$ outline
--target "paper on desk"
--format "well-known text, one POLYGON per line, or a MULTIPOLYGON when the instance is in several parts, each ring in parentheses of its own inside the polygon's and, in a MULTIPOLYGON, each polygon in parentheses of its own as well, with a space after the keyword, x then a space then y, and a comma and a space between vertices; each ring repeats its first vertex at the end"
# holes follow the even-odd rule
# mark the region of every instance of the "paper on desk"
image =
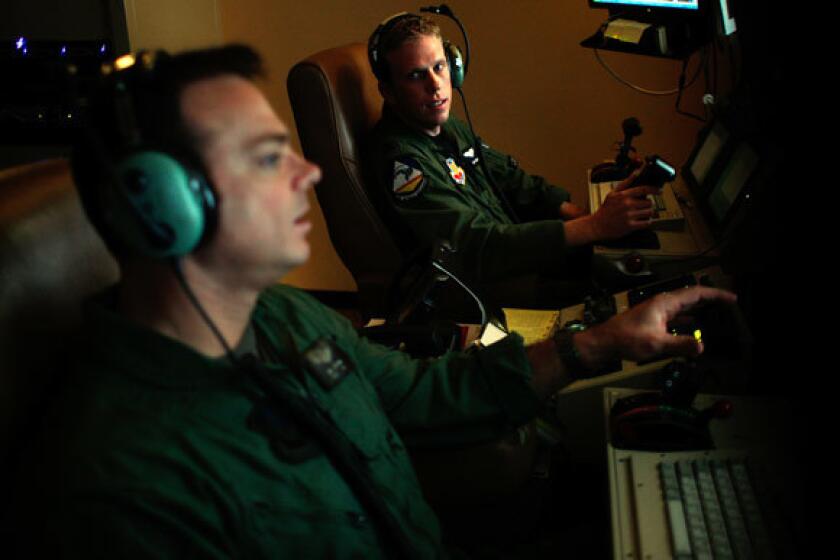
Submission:
POLYGON ((541 310, 521 309, 503 308, 505 314, 509 330, 520 334, 523 338, 526 345, 538 342, 551 336, 552 332, 559 320, 560 312, 552 310, 541 310))
POLYGON ((625 42, 639 44, 644 31, 652 25, 630 20, 617 19, 608 23, 604 34, 606 37, 625 42))

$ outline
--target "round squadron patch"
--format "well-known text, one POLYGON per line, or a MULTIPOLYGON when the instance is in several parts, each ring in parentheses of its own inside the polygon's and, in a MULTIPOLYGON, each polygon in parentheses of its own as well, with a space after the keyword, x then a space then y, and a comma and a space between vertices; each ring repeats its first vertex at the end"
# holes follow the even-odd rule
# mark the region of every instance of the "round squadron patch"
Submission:
POLYGON ((466 175, 463 169, 455 162, 454 158, 447 158, 445 162, 449 170, 450 177, 452 178, 454 182, 460 185, 465 185, 466 179, 466 175))
POLYGON ((395 160, 393 164, 392 187, 394 195, 400 199, 407 199, 419 195, 425 185, 425 178, 418 163, 412 158, 406 157, 395 160))

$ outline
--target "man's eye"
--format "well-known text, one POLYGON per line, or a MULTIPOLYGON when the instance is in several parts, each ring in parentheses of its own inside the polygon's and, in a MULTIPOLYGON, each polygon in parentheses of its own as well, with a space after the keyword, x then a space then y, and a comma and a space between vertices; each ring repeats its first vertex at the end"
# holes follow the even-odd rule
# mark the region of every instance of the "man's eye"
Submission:
POLYGON ((258 158, 258 163, 260 167, 271 168, 277 167, 281 160, 281 154, 277 153, 271 153, 263 155, 258 158))
POLYGON ((437 73, 441 72, 447 68, 447 63, 445 62, 441 62, 437 64, 436 64, 434 68, 437 73))

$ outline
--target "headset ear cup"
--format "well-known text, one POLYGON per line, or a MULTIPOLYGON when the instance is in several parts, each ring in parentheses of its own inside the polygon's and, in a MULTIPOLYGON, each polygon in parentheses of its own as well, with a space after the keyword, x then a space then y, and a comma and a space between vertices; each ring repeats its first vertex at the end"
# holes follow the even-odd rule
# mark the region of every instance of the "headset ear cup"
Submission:
POLYGON ((209 223, 208 208, 215 209, 215 198, 208 184, 200 174, 191 171, 170 155, 155 151, 137 152, 124 159, 117 165, 116 172, 118 180, 112 200, 105 202, 105 217, 110 228, 122 242, 141 254, 156 258, 178 257, 190 253, 206 235, 209 223))
POLYGON ((454 88, 461 88, 464 82, 466 72, 463 55, 460 50, 455 44, 444 40, 443 45, 450 73, 451 86, 454 88))

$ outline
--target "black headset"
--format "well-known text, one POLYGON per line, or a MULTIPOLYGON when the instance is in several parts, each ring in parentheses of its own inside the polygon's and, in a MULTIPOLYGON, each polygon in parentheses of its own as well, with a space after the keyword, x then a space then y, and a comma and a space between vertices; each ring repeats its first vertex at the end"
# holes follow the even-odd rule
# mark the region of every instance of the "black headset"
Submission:
POLYGON ((105 234, 111 236, 120 244, 142 255, 162 259, 183 256, 191 252, 208 237, 216 222, 217 210, 217 196, 210 183, 203 174, 168 147, 156 145, 144 136, 138 122, 143 116, 137 110, 135 89, 152 83, 156 78, 156 66, 164 64, 169 55, 161 51, 157 53, 143 52, 122 57, 102 67, 105 94, 112 96, 115 122, 122 146, 104 146, 104 140, 89 129, 88 139, 107 173, 105 184, 101 186, 96 208, 105 234))
MULTIPOLYGON (((415 14, 406 12, 401 12, 391 16, 379 24, 368 41, 368 54, 370 65, 375 76, 381 81, 385 81, 388 75, 387 62, 381 50, 381 41, 394 27, 398 22, 408 18, 417 18, 422 17, 415 14)), ((458 89, 462 86, 466 76, 467 65, 460 49, 453 43, 444 39, 443 46, 449 69, 452 88, 458 89)), ((420 11, 433 11, 430 9, 424 8, 420 11)), ((436 11, 444 15, 449 15, 444 12, 436 11)))

